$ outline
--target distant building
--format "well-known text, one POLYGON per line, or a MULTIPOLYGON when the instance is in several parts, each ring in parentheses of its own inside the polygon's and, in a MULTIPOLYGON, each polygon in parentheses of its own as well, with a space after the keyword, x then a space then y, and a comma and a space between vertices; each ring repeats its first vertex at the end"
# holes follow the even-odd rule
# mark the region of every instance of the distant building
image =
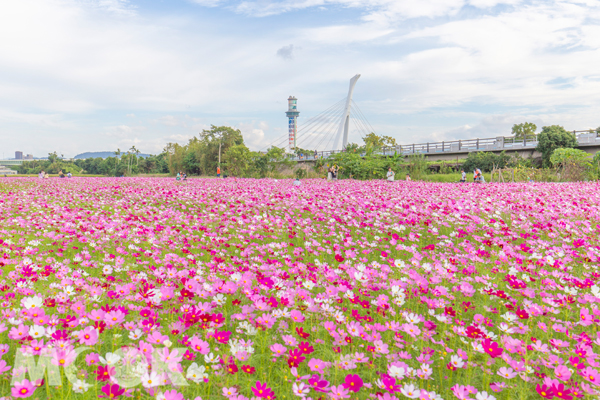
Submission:
POLYGON ((33 160, 34 159, 32 154, 28 154, 25 159, 29 160, 33 160))
POLYGON ((23 152, 19 151, 15 151, 15 159, 18 160, 22 160, 23 158, 23 152))
POLYGON ((0 166, 0 176, 7 175, 16 175, 17 173, 17 171, 11 169, 5 166, 1 165, 0 166))

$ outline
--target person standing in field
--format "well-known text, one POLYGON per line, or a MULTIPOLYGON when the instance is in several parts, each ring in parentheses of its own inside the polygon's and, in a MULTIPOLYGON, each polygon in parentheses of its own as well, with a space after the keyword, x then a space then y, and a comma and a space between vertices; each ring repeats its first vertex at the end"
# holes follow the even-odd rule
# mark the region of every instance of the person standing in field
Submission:
POLYGON ((327 181, 331 181, 333 178, 333 171, 332 173, 333 167, 330 167, 328 170, 327 177, 327 181))
POLYGON ((217 169, 217 178, 220 178, 221 170, 220 171, 220 166, 218 166, 217 169))
POLYGON ((409 174, 406 174, 406 181, 411 181, 411 178, 409 174))
POLYGON ((462 183, 466 183, 466 174, 463 168, 461 171, 461 177, 460 182, 462 183))
POLYGON ((396 172, 392 171, 391 166, 388 170, 387 175, 387 181, 392 182, 394 181, 395 173, 396 172))
POLYGON ((178 172, 176 178, 176 179, 178 182, 181 178, 181 172, 178 172))

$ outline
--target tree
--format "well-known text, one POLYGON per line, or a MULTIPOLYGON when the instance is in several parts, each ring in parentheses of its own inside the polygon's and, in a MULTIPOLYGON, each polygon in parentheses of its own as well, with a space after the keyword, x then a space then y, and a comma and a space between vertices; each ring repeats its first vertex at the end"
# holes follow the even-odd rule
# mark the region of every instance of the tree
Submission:
POLYGON ((535 131, 537 130, 537 126, 533 123, 525 122, 526 123, 517 124, 513 125, 512 130, 513 135, 515 140, 524 140, 530 138, 535 138, 535 131))
POLYGON ((552 165, 556 167, 563 167, 569 164, 582 165, 590 165, 590 155, 584 151, 578 149, 570 148, 560 148, 555 150, 554 150, 550 158, 552 165))
POLYGON ((575 148, 577 145, 577 140, 575 134, 567 131, 561 126, 555 125, 543 127, 541 132, 538 136, 538 144, 536 150, 542 154, 542 162, 544 167, 548 167, 551 166, 550 158, 555 149, 562 148, 575 148))
POLYGON ((283 148, 273 146, 266 152, 267 168, 268 172, 272 175, 279 169, 293 166, 294 162, 288 159, 285 149, 283 148))
POLYGON ((56 151, 52 153, 50 153, 48 155, 48 162, 49 160, 51 164, 57 162, 59 158, 56 151))
POLYGON ((469 172, 478 168, 482 170, 482 172, 491 172, 495 166, 497 168, 505 168, 511 161, 511 157, 503 151, 499 155, 492 152, 482 152, 472 152, 468 154, 467 158, 463 164, 462 169, 469 172))
POLYGON ((233 176, 237 176, 239 177, 244 175, 248 169, 250 158, 250 151, 244 144, 240 144, 229 147, 223 156, 223 161, 226 163, 228 172, 233 176))
POLYGON ((590 155, 581 150, 572 148, 559 148, 554 150, 550 158, 550 161, 555 167, 560 168, 560 178, 564 181, 581 181, 590 176, 590 174, 597 176, 597 172, 592 169, 592 164, 590 161, 590 155))
POLYGON ((203 130, 199 135, 199 141, 195 147, 196 151, 196 157, 203 174, 211 174, 216 171, 219 161, 219 157, 226 152, 229 147, 244 144, 243 137, 240 130, 224 126, 219 127, 212 125, 210 130, 203 130))
POLYGON ((371 147, 375 149, 379 149, 383 147, 392 147, 397 145, 396 141, 394 138, 387 136, 379 136, 373 132, 366 135, 363 139, 364 142, 367 147, 371 147))
POLYGON ((167 161, 170 174, 175 174, 183 169, 184 165, 184 159, 186 152, 186 147, 182 146, 177 143, 168 143, 164 150, 167 155, 167 161))

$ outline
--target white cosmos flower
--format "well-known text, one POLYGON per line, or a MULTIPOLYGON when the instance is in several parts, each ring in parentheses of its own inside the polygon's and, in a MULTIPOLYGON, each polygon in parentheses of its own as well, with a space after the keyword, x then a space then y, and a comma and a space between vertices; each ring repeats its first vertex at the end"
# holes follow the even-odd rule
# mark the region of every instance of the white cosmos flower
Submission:
POLYGON ((404 368, 395 366, 390 366, 389 369, 389 375, 397 379, 402 379, 406 374, 406 372, 404 368))
POLYGON ((186 374, 186 378, 198 383, 200 382, 208 377, 208 374, 204 371, 206 371, 206 367, 204 366, 200 366, 199 367, 197 363, 192 363, 188 369, 186 374))
POLYGON ((157 386, 161 384, 160 376, 155 372, 154 371, 149 373, 147 371, 141 378, 142 386, 146 388, 151 388, 157 386))
POLYGON ((79 379, 73 383, 73 391, 80 394, 87 392, 87 391, 91 386, 91 385, 85 382, 80 379, 79 379))
POLYGON ((112 353, 107 353, 105 357, 100 356, 99 359, 101 363, 111 366, 116 364, 121 358, 119 355, 112 353))
POLYGON ((129 339, 134 340, 138 340, 143 336, 143 332, 139 329, 135 329, 134 331, 129 332, 129 339))
POLYGON ((29 335, 34 338, 38 338, 43 337, 45 332, 45 328, 42 326, 33 325, 29 330, 29 335))
POLYGON ((25 308, 29 309, 34 308, 41 308, 43 305, 43 300, 41 297, 37 296, 32 296, 34 297, 27 297, 21 300, 21 305, 25 308))

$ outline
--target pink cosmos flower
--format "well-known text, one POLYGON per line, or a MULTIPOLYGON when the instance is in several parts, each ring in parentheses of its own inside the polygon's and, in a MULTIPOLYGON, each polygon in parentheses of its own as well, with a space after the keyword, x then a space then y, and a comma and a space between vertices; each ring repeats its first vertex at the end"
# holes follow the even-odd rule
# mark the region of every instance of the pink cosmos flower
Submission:
POLYGON ((572 374, 568 367, 564 365, 558 365, 554 370, 556 377, 562 381, 568 381, 571 377, 572 374))
POLYGON ((275 357, 278 357, 282 355, 286 354, 287 350, 288 349, 284 346, 280 344, 277 343, 270 346, 270 350, 273 352, 275 357))
POLYGON ((194 337, 191 340, 191 346, 192 350, 193 350, 200 353, 201 354, 208 354, 210 349, 209 344, 206 342, 198 338, 194 337))
POLYGON ((165 400, 185 400, 183 394, 180 393, 173 389, 174 390, 170 390, 166 391, 163 393, 164 397, 165 400))
POLYGON ((0 375, 1 375, 5 372, 9 371, 12 367, 8 365, 7 366, 7 362, 3 360, 0 360, 0 375))
POLYGON ((11 396, 18 398, 26 398, 31 396, 35 392, 36 388, 29 380, 25 379, 20 382, 15 382, 15 383, 11 390, 11 396))
POLYGON ((349 391, 342 385, 338 385, 340 386, 331 386, 330 390, 329 395, 332 399, 343 399, 351 397, 348 395, 349 391))
POLYGON ((84 329, 84 330, 79 332, 79 343, 82 344, 89 346, 92 346, 96 344, 98 340, 98 331, 93 327, 89 326, 84 329))
POLYGON ((330 364, 323 361, 319 359, 313 358, 308 362, 308 365, 309 369, 313 372, 317 372, 321 374, 323 374, 325 370, 329 365, 330 364))
POLYGON ((512 368, 508 367, 501 367, 496 373, 506 379, 511 379, 518 375, 517 374, 512 368))

